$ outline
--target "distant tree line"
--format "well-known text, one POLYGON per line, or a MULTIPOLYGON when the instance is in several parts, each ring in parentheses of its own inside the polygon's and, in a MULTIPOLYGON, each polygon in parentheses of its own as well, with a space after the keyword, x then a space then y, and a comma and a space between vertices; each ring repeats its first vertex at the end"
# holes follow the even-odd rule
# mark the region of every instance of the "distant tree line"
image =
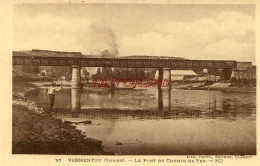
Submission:
POLYGON ((41 71, 40 70, 38 66, 22 66, 21 68, 23 72, 28 73, 33 73, 37 74, 41 71))
POLYGON ((109 79, 116 79, 120 80, 120 79, 124 80, 128 79, 129 80, 142 80, 153 79, 155 75, 156 71, 157 70, 152 69, 148 70, 141 68, 116 68, 113 70, 109 67, 103 67, 102 70, 99 68, 98 69, 96 73, 97 74, 93 74, 90 79, 92 80, 109 79))

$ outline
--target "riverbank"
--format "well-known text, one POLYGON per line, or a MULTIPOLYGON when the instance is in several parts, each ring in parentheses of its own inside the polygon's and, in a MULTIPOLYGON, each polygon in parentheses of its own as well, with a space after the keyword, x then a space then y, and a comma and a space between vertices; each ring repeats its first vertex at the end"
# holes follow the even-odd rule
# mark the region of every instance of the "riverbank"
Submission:
POLYGON ((82 133, 73 126, 62 122, 61 120, 46 116, 39 115, 35 113, 30 110, 25 106, 17 104, 13 104, 13 130, 12 153, 15 154, 83 154, 103 154, 102 146, 102 142, 90 138, 86 138, 82 133))
POLYGON ((13 108, 12 131, 12 153, 16 154, 78 154, 82 155, 87 154, 91 155, 98 154, 109 154, 104 151, 102 146, 102 142, 94 139, 88 138, 79 130, 75 129, 76 127, 70 124, 65 123, 58 119, 45 115, 46 110, 42 107, 44 103, 39 103, 38 101, 34 101, 30 100, 26 97, 28 93, 30 93, 36 88, 32 85, 27 82, 32 81, 39 80, 39 76, 32 74, 24 74, 24 73, 15 71, 13 74, 13 108))
POLYGON ((176 82, 178 83, 173 83, 172 87, 176 89, 194 90, 208 90, 215 91, 232 92, 241 92, 256 93, 256 87, 252 86, 244 85, 240 86, 233 84, 229 82, 217 82, 211 83, 195 82, 194 83, 192 82, 180 83, 176 82))

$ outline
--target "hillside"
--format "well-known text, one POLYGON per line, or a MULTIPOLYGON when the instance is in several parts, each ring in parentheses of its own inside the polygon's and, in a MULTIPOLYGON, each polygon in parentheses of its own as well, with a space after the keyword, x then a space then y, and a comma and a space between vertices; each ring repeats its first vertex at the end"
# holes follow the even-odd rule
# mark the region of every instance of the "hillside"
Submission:
MULTIPOLYGON (((33 49, 30 51, 31 50, 25 51, 13 51, 13 56, 34 56, 51 57, 77 57, 94 58, 100 58, 105 55, 89 55, 83 54, 80 52, 65 52, 57 51, 45 50, 33 49)), ((156 56, 138 55, 132 55, 128 56, 113 56, 113 58, 131 59, 170 59, 185 60, 185 58, 177 57, 158 56, 156 56)), ((104 56, 107 58, 110 56, 108 55, 104 56)))
POLYGON ((33 49, 30 51, 13 51, 13 56, 34 56, 51 57, 83 57, 83 55, 79 52, 62 52, 58 51, 44 50, 33 49))

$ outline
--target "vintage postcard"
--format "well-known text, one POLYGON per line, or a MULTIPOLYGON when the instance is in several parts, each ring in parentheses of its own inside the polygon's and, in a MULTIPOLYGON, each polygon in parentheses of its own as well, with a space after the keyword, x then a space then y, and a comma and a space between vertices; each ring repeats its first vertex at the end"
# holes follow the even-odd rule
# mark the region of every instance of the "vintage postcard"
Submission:
POLYGON ((256 165, 258 157, 257 149, 257 65, 257 16, 257 5, 254 1, 247 3, 202 3, 183 3, 148 1, 111 2, 89 1, 71 1, 57 2, 17 2, 2 4, 9 7, 8 13, 2 12, 10 23, 10 52, 8 65, 10 69, 9 79, 12 81, 10 95, 9 117, 10 138, 9 162, 19 163, 23 158, 23 163, 51 165, 160 165, 192 165, 204 165, 242 163, 256 165))

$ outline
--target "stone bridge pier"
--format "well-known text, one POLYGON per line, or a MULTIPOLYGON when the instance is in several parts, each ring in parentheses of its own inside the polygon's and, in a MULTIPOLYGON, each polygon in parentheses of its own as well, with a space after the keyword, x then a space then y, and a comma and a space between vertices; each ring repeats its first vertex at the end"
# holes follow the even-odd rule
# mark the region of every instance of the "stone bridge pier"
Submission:
POLYGON ((164 68, 163 71, 164 69, 164 74, 163 79, 169 81, 169 83, 167 89, 171 89, 171 69, 169 68, 164 68))
POLYGON ((71 110, 74 111, 80 111, 81 107, 80 105, 81 93, 81 67, 79 65, 76 65, 72 66, 72 72, 71 89, 71 110))
POLYGON ((223 69, 223 76, 225 80, 230 80, 231 78, 232 73, 232 69, 223 69))
POLYGON ((158 110, 161 111, 168 111, 166 110, 170 111, 171 109, 171 89, 158 89, 158 110))
MULTIPOLYGON (((167 89, 171 89, 171 69, 169 68, 159 68, 158 71, 158 81, 163 81, 161 80, 168 81, 169 81, 169 83, 167 87, 167 89)), ((158 86, 158 89, 161 89, 162 87, 163 86, 158 86)))

